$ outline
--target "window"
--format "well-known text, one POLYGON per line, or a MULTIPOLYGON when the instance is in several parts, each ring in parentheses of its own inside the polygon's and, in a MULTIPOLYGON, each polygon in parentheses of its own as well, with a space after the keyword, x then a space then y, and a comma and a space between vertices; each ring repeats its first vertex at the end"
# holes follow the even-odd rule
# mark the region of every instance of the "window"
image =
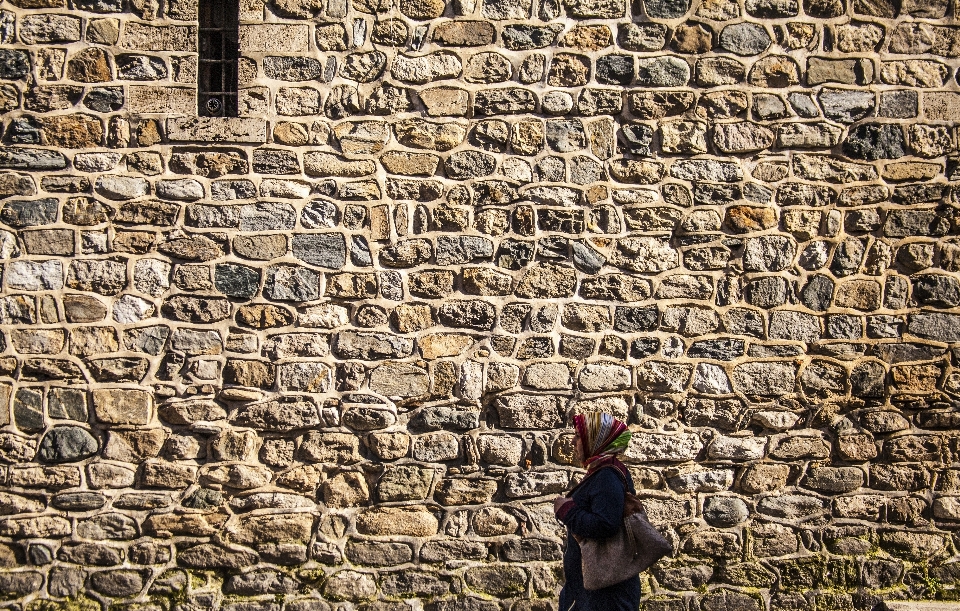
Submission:
POLYGON ((199 0, 199 63, 198 86, 198 112, 200 116, 237 116, 238 112, 237 91, 238 87, 238 21, 238 0, 199 0))

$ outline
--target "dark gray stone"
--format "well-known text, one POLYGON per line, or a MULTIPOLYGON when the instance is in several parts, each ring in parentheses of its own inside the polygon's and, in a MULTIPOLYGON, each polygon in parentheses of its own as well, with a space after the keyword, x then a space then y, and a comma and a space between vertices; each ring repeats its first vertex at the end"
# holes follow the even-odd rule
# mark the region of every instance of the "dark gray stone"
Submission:
POLYGON ((745 353, 745 343, 742 339, 730 338, 720 338, 722 339, 703 340, 694 342, 687 351, 687 356, 694 358, 702 358, 729 361, 741 356, 745 353))
MULTIPOLYGON (((102 508, 105 504, 107 499, 102 494, 94 492, 69 492, 58 494, 51 499, 52 506, 65 511, 87 511, 102 508)), ((43 442, 41 442, 41 452, 42 450, 43 442)), ((57 427, 60 428, 69 428, 67 427, 57 427)))
POLYGON ((944 313, 921 313, 908 316, 907 332, 920 337, 945 342, 955 342, 960 341, 960 315, 944 313))
POLYGON ((468 328, 478 330, 491 330, 495 324, 496 314, 496 308, 488 302, 480 300, 457 300, 445 302, 441 305, 437 313, 439 321, 446 326, 454 328, 468 328))
POLYGON ((752 280, 747 282, 743 289, 746 301, 752 305, 763 308, 777 307, 786 303, 788 298, 789 285, 785 278, 777 276, 768 276, 752 280))
POLYGON ((912 278, 913 290, 913 298, 921 305, 945 308, 955 307, 960 304, 960 282, 952 276, 941 274, 923 274, 912 278))
POLYGON ((489 239, 477 236, 441 236, 437 239, 435 255, 437 264, 445 266, 450 265, 460 265, 484 259, 488 259, 493 256, 493 243, 489 239))
POLYGON ((880 93, 878 112, 877 116, 885 118, 901 119, 906 118, 913 118, 917 116, 919 112, 919 92, 915 90, 897 90, 895 91, 886 91, 880 93))
POLYGON ((337 206, 332 202, 321 199, 317 199, 312 201, 304 207, 301 213, 301 225, 307 229, 320 229, 336 227, 339 219, 339 212, 337 206))
POLYGON ((381 296, 386 299, 394 301, 402 301, 404 297, 403 288, 403 282, 400 273, 395 271, 381 271, 378 275, 381 296))
POLYGON ((214 284, 217 290, 230 297, 243 298, 250 298, 258 293, 260 286, 260 272, 253 268, 235 264, 220 264, 215 267, 214 276, 214 284))
POLYGON ((260 174, 279 175, 300 174, 301 170, 300 165, 295 152, 281 149, 256 149, 253 153, 253 171, 260 174))
POLYGON ((444 162, 444 166, 447 177, 454 180, 466 180, 491 175, 496 169, 496 158, 480 151, 465 150, 451 154, 444 162))
POLYGON ((883 230, 884 235, 890 237, 939 236, 946 235, 949 230, 949 220, 935 210, 931 209, 896 209, 888 211, 883 230))
POLYGON ((426 406, 410 420, 410 427, 414 430, 436 430, 440 429, 455 430, 468 430, 479 427, 480 411, 467 407, 453 405, 426 406))
POLYGON ((886 371, 882 363, 875 361, 864 361, 857 364, 851 372, 850 376, 851 392, 853 396, 865 398, 874 398, 883 397, 885 384, 886 371))
POLYGON ((760 54, 772 45, 772 39, 762 25, 754 23, 744 22, 727 26, 720 32, 719 43, 722 48, 738 55, 747 56, 760 54))
POLYGON ((654 129, 647 125, 638 123, 622 125, 619 135, 619 144, 624 147, 626 151, 639 156, 651 156, 651 151, 650 147, 653 141, 654 129))
POLYGON ((502 89, 490 89, 477 91, 474 95, 474 115, 479 116, 503 115, 529 113, 536 112, 538 101, 536 95, 532 91, 518 88, 504 88, 502 89))
POLYGON ((790 104, 795 113, 802 118, 814 118, 820 115, 819 109, 812 95, 806 93, 792 92, 787 97, 790 104))
POLYGON ((614 320, 614 330, 626 333, 633 333, 651 331, 656 330, 659 320, 659 311, 657 306, 635 307, 620 306, 615 309, 614 320))
POLYGON ((83 422, 87 421, 88 415, 86 394, 83 390, 64 388, 53 388, 48 392, 47 403, 48 415, 52 418, 73 420, 83 422))
POLYGON ((836 277, 841 278, 856 273, 859 269, 865 253, 865 247, 862 241, 859 239, 851 237, 839 243, 836 248, 830 266, 830 270, 836 277))
POLYGON ((116 60, 118 78, 126 80, 143 81, 151 81, 162 80, 167 77, 167 71, 165 63, 158 58, 142 55, 117 55, 116 60))
MULTIPOLYGON (((898 338, 902 335, 901 330, 903 323, 902 317, 889 315, 875 315, 867 317, 867 337, 872 339, 891 338, 898 338)), ((947 327, 942 329, 936 320, 926 320, 918 323, 916 330, 909 331, 921 337, 928 337, 932 339, 941 337, 936 333, 950 329, 949 324, 956 324, 957 321, 947 321, 947 327), (933 337, 924 335, 924 331, 933 334, 933 337)), ((943 341, 951 341, 943 337, 943 341)), ((960 333, 956 333, 957 337, 960 337, 960 333)), ((927 316, 937 316, 933 314, 927 316)))
POLYGON ((0 79, 9 80, 18 80, 24 78, 30 71, 31 65, 29 55, 26 51, 9 49, 0 49, 0 79))
POLYGON ((875 209, 861 209, 847 212, 844 217, 844 228, 849 233, 868 233, 879 229, 882 223, 879 212, 875 209))
POLYGON ((53 562, 53 550, 44 544, 34 544, 30 544, 27 549, 27 561, 31 564, 37 566, 47 565, 53 562))
POLYGON ((526 537, 518 539, 512 539, 506 542, 501 548, 506 560, 510 562, 555 561, 562 559, 563 553, 559 544, 555 541, 530 537, 526 537))
POLYGON ((43 574, 33 571, 26 572, 8 572, 0 573, 0 593, 6 598, 17 598, 27 594, 39 591, 43 583, 43 574))
POLYGON ((73 426, 58 426, 49 430, 41 441, 36 458, 42 462, 55 463, 75 462, 93 455, 98 451, 99 445, 96 439, 84 428, 73 426))
POLYGON ((359 267, 371 267, 373 264, 372 257, 368 243, 364 237, 354 235, 351 239, 351 246, 350 255, 351 263, 359 267))
POLYGON ((319 276, 317 272, 303 267, 284 265, 279 265, 268 268, 264 292, 269 299, 284 301, 310 301, 319 298, 319 276))
POLYGON ((143 573, 133 570, 114 570, 95 573, 89 578, 90 587, 95 591, 107 596, 118 597, 125 597, 134 595, 142 590, 145 581, 143 573))
POLYGON ((897 159, 906 155, 906 145, 904 139, 902 127, 897 124, 866 123, 856 126, 848 135, 842 146, 843 153, 852 159, 863 159, 873 161, 881 159, 897 159))
POLYGON ((724 528, 732 527, 745 521, 749 516, 749 510, 746 504, 742 499, 736 497, 716 496, 708 498, 704 503, 703 512, 703 516, 706 521, 713 526, 724 528))
POLYGON ((577 119, 553 119, 546 122, 545 136, 547 144, 552 150, 563 153, 581 150, 587 146, 587 136, 582 122, 577 119))
POLYGON ((261 569, 230 577, 223 586, 224 593, 246 596, 262 595, 266 594, 283 595, 295 594, 301 586, 300 582, 294 578, 284 573, 274 569, 261 569))
POLYGON ((675 19, 680 17, 690 10, 690 4, 689 0, 644 0, 643 3, 647 17, 658 19, 675 19))
POLYGON ((240 208, 239 229, 246 232, 255 232, 289 230, 294 228, 297 217, 295 208, 288 203, 263 201, 255 204, 244 205, 240 208))
POLYGON ((745 8, 748 14, 756 18, 765 19, 778 19, 798 16, 799 10, 799 3, 795 0, 747 0, 745 4, 745 8))
POLYGON ((572 241, 570 243, 572 254, 572 260, 575 266, 580 270, 589 274, 597 274, 606 262, 606 258, 588 245, 581 241, 572 241))
POLYGON ((42 400, 42 391, 38 389, 24 388, 19 388, 14 396, 13 411, 14 422, 19 430, 26 432, 38 432, 44 428, 42 400))
POLYGON ((814 241, 807 245, 798 257, 798 263, 801 268, 811 271, 814 271, 822 268, 826 265, 829 252, 826 243, 821 241, 814 241))
POLYGON ((535 251, 534 243, 511 239, 507 239, 502 241, 497 251, 495 261, 498 267, 511 270, 519 270, 528 265, 532 262, 535 251))
POLYGON ((19 228, 46 225, 56 222, 60 202, 54 198, 44 198, 36 200, 12 200, 6 203, 0 213, 0 220, 12 227, 19 228))
POLYGON ((90 89, 84 97, 83 102, 84 106, 96 112, 105 113, 118 111, 123 107, 124 103, 123 87, 99 87, 90 89))
POLYGON ((558 24, 542 26, 523 24, 505 26, 501 34, 502 44, 506 49, 520 51, 544 48, 552 45, 563 28, 558 24))
POLYGON ((299 233, 292 236, 292 251, 295 257, 313 265, 334 269, 340 269, 346 264, 346 242, 344 236, 338 233, 316 234, 305 234, 299 233))
POLYGON ((548 156, 539 160, 534 167, 534 180, 537 182, 563 182, 565 179, 565 164, 562 158, 552 156, 548 156))
POLYGON ((323 66, 319 60, 313 58, 297 56, 289 57, 281 57, 269 56, 262 59, 265 77, 286 81, 294 81, 298 82, 312 80, 322 80, 323 66))
POLYGON ((680 57, 672 56, 661 56, 657 57, 644 58, 638 62, 637 84, 646 87, 680 87, 686 85, 690 78, 691 69, 688 63, 680 57))
POLYGON ((811 277, 803 288, 800 293, 800 301, 808 308, 815 311, 823 311, 827 309, 832 301, 834 288, 834 282, 828 276, 819 274, 811 277))
POLYGON ((596 80, 600 83, 618 85, 630 85, 636 74, 633 55, 607 55, 599 57, 596 61, 596 80))
POLYGON ((826 336, 832 339, 858 339, 862 337, 863 333, 863 322, 861 318, 856 316, 836 314, 826 316, 826 336))
POLYGON ((754 97, 754 101, 752 109, 754 114, 759 118, 763 120, 773 120, 787 117, 787 106, 779 95, 758 93, 754 97))
POLYGON ((85 572, 79 569, 70 567, 62 567, 58 566, 51 569, 47 587, 48 592, 53 596, 64 597, 70 596, 71 597, 76 596, 83 586, 85 578, 85 572))
POLYGON ((14 169, 44 171, 64 169, 67 165, 66 157, 58 151, 39 149, 28 149, 16 147, 4 147, 0 152, 0 169, 14 169))

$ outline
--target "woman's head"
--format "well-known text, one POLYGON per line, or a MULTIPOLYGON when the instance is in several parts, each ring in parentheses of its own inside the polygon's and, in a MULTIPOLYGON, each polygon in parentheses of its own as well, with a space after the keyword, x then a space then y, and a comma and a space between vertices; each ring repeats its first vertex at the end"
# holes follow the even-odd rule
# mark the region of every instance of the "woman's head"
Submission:
POLYGON ((576 453, 584 467, 588 467, 599 458, 618 455, 627 449, 631 435, 626 425, 609 414, 598 412, 586 412, 574 416, 574 426, 576 433, 576 453))

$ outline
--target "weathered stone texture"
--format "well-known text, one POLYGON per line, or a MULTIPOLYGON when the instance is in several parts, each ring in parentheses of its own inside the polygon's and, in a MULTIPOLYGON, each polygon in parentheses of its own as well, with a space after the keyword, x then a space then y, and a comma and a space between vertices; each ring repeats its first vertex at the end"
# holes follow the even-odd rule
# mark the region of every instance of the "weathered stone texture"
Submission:
POLYGON ((675 555, 643 576, 644 611, 869 610, 882 599, 959 598, 955 527, 960 523, 960 222, 956 7, 945 0, 277 0, 239 3, 238 117, 197 117, 199 14, 194 0, 10 0, 0 12, 0 597, 12 609, 356 611, 556 611, 563 533, 549 502, 578 479, 569 429, 572 414, 599 408, 627 421, 634 436, 625 458, 651 519, 675 543, 675 555))

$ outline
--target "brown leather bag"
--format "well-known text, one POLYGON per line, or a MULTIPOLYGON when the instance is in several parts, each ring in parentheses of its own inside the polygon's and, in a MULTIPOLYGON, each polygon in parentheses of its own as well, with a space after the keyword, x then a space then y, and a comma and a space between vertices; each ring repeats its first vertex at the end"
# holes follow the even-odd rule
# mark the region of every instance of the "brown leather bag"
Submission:
POLYGON ((672 544, 652 526, 647 516, 641 500, 634 494, 626 490, 626 480, 620 472, 614 468, 625 484, 625 496, 623 521, 617 535, 601 540, 575 537, 581 548, 583 582, 586 590, 597 590, 617 584, 639 574, 673 551, 672 544))

